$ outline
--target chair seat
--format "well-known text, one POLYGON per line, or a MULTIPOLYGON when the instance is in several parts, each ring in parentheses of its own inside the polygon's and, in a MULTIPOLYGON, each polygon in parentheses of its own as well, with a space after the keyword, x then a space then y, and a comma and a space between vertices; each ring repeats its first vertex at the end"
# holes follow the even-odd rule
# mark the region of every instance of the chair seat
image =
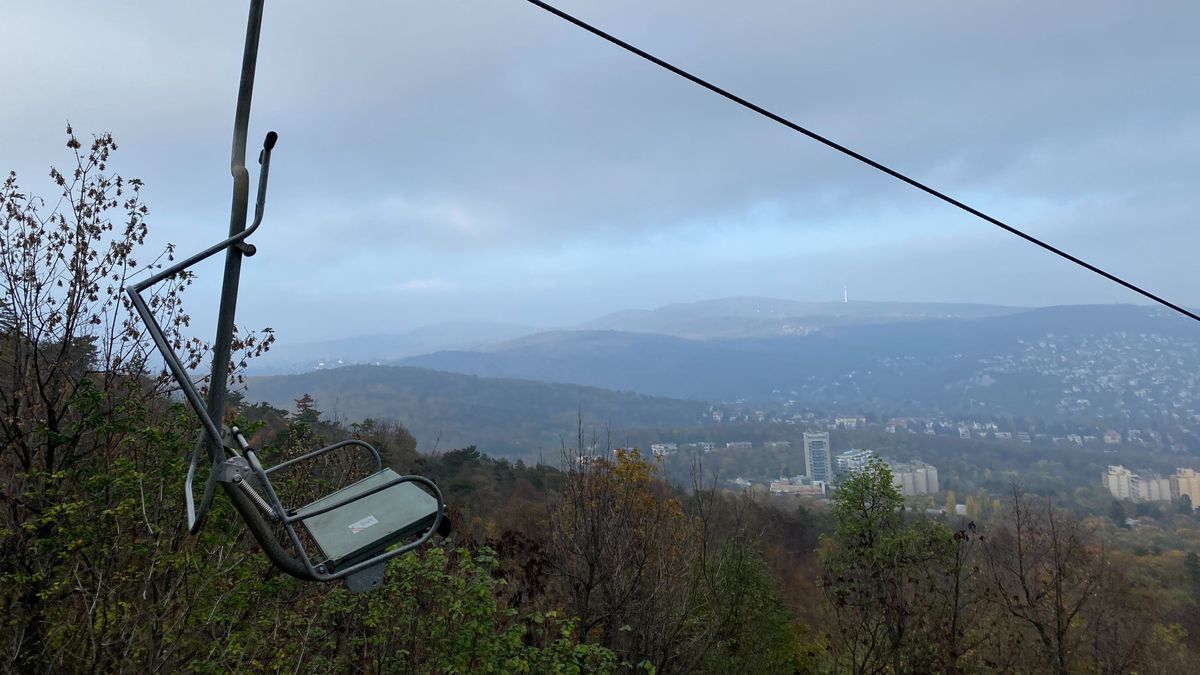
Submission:
POLYGON ((419 533, 431 526, 437 514, 437 500, 414 483, 402 483, 320 515, 304 519, 304 513, 318 510, 339 500, 348 499, 399 477, 393 470, 385 469, 303 507, 296 512, 320 549, 325 565, 330 572, 368 558, 385 548, 406 538, 419 533))

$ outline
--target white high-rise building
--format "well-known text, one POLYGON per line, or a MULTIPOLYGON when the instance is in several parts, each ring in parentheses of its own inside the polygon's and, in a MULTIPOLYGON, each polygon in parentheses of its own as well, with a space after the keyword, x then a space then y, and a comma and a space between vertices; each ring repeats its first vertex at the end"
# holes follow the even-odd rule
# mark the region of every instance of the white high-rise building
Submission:
POLYGON ((1172 497, 1177 500, 1186 495, 1190 498, 1193 510, 1200 506, 1200 474, 1189 468, 1178 468, 1175 474, 1169 478, 1172 497))
POLYGON ((1136 474, 1130 478, 1130 496, 1133 501, 1138 502, 1171 501, 1170 479, 1153 474, 1140 475, 1136 474))
POLYGON ((1131 486, 1132 472, 1119 465, 1108 465, 1106 473, 1102 474, 1102 483, 1110 492, 1115 499, 1126 500, 1131 499, 1131 486))
POLYGON ((806 468, 806 475, 810 480, 828 483, 832 481, 833 475, 831 451, 828 432, 804 432, 803 437, 806 468))

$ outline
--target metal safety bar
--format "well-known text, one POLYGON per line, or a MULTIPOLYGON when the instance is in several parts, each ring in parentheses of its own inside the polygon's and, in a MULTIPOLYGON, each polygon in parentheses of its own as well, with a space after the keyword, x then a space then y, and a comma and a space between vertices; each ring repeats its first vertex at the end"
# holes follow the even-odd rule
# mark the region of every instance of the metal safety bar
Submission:
POLYGON ((381 471, 383 467, 381 456, 375 448, 368 443, 355 439, 340 442, 275 465, 265 470, 268 474, 291 466, 300 462, 320 456, 341 448, 356 445, 366 448, 372 456, 375 464, 375 472, 381 471))

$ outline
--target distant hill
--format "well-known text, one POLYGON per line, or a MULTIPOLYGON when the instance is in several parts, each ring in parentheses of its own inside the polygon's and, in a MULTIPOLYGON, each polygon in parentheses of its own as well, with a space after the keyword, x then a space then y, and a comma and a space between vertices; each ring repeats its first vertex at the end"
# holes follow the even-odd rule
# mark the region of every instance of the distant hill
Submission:
MULTIPOLYGON (((285 407, 304 392, 312 393, 326 412, 354 419, 369 417, 396 419, 410 426, 425 448, 441 433, 443 447, 475 443, 499 455, 533 447, 557 448, 560 435, 573 433, 576 411, 582 408, 589 423, 624 428, 695 426, 711 402, 745 402, 781 409, 788 404, 842 410, 980 412, 1054 418, 1131 420, 1200 418, 1200 327, 1159 308, 1129 305, 1071 306, 1024 310, 983 306, 864 303, 857 318, 841 323, 830 321, 809 333, 723 338, 687 339, 673 335, 615 330, 565 330, 536 333, 465 349, 450 349, 398 359, 389 367, 339 368, 297 376, 252 378, 250 397, 285 407)), ((798 303, 736 299, 663 308, 664 315, 743 314, 713 321, 745 322, 747 311, 766 315, 765 322, 796 311, 798 303)), ((374 338, 366 338, 356 347, 371 350, 374 338)))
POLYGON ((671 304, 652 310, 628 310, 607 315, 578 326, 578 330, 602 330, 660 334, 693 339, 722 339, 806 335, 817 331, 846 326, 940 319, 967 319, 1011 315, 1025 310, 1020 308, 975 304, 872 302, 865 301, 813 303, 762 297, 734 297, 687 303, 671 304))
MULTIPOLYGON (((533 335, 494 347, 486 352, 448 351, 403 359, 402 364, 487 376, 579 384, 655 395, 702 400, 725 400, 761 390, 770 383, 769 373, 777 371, 782 357, 741 341, 697 341, 668 336, 611 331, 556 331, 533 335)), ((777 384, 789 381, 785 378, 773 382, 777 384)))
POLYGON ((351 366, 296 375, 283 375, 249 378, 246 399, 253 402, 263 401, 288 410, 303 393, 312 394, 323 414, 355 421, 370 418, 400 421, 414 434, 422 451, 429 451, 440 436, 439 448, 443 450, 472 445, 492 455, 527 454, 540 446, 551 456, 558 452, 561 438, 573 439, 580 411, 586 427, 610 428, 697 426, 708 408, 705 404, 574 385, 479 377, 410 367, 351 366))
POLYGON ((671 336, 617 331, 558 331, 531 335, 484 351, 448 351, 404 359, 405 364, 481 375, 582 384, 670 397, 715 401, 788 399, 815 405, 849 405, 879 409, 913 408, 955 410, 978 406, 1014 414, 1129 414, 1136 409, 1171 415, 1163 396, 1190 402, 1194 373, 1200 372, 1200 326, 1157 308, 1127 305, 1055 307, 973 318, 941 318, 831 327, 806 335, 694 341, 671 336))
MULTIPOLYGON (((812 303, 760 297, 736 297, 689 303, 672 304, 653 310, 630 310, 611 314, 588 322, 574 329, 658 334, 694 339, 729 339, 804 335, 826 329, 854 325, 949 318, 974 318, 1010 314, 1022 310, 1006 307, 964 304, 855 302, 845 303, 812 303)), ((384 364, 409 357, 443 351, 487 351, 504 348, 505 342, 537 333, 539 329, 519 324, 496 322, 448 322, 422 327, 406 333, 358 336, 341 339, 306 343, 281 342, 251 364, 251 375, 293 374, 357 364, 384 364)))
POLYGON ((261 375, 299 373, 345 365, 382 363, 410 356, 443 350, 466 349, 479 349, 496 342, 505 341, 533 333, 538 330, 525 325, 493 322, 447 322, 419 328, 403 334, 358 336, 336 340, 306 343, 280 343, 252 364, 252 374, 261 375))

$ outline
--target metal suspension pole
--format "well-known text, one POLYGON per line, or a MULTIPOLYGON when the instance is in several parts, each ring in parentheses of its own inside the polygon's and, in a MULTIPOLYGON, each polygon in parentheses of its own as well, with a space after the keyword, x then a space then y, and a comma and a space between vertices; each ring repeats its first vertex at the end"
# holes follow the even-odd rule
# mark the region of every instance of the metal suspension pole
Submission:
MULTIPOLYGON (((229 237, 245 232, 248 214, 249 176, 245 163, 249 120, 264 4, 264 0, 251 0, 236 110, 231 157, 233 184, 229 237)), ((225 420, 229 367, 242 260, 245 255, 253 255, 255 247, 239 240, 227 249, 210 382, 207 410, 211 419, 220 426, 225 420)), ((312 576, 301 563, 282 548, 270 526, 258 513, 254 501, 231 483, 222 483, 224 491, 242 517, 252 535, 274 563, 285 572, 297 578, 311 580, 312 576)), ((210 454, 216 471, 217 463, 225 460, 225 451, 218 442, 210 441, 210 454)), ((267 149, 274 144, 274 139, 269 137, 267 149)), ((260 208, 262 195, 260 186, 260 208)))
MULTIPOLYGON (((235 119, 231 161, 233 188, 229 237, 245 231, 248 212, 249 176, 245 163, 249 119, 263 11, 264 0, 251 0, 235 119)), ((227 399, 227 385, 242 260, 246 252, 253 251, 241 241, 227 249, 210 381, 207 409, 211 418, 218 424, 224 423, 227 399)), ((211 441, 210 454, 214 461, 224 461, 224 450, 211 441)))
POLYGON ((248 226, 249 177, 245 162, 248 128, 264 0, 251 0, 235 119, 230 168, 234 183, 228 238, 125 289, 186 398, 204 426, 203 440, 194 447, 184 485, 189 532, 198 534, 209 511, 215 485, 220 484, 250 532, 272 563, 286 573, 301 580, 324 581, 345 578, 352 591, 370 590, 380 585, 386 561, 426 542, 444 523, 445 504, 437 487, 426 478, 385 473, 376 450, 362 441, 341 442, 266 469, 239 430, 224 426, 237 296, 243 257, 254 255, 255 247, 245 241, 262 223, 271 155, 278 137, 273 131, 266 134, 259 160, 258 198, 253 223, 248 226), (204 402, 141 293, 152 285, 177 275, 224 250, 226 255, 208 401, 204 402), (367 543, 379 549, 364 560, 313 563, 293 525, 310 518, 333 517, 334 511, 366 499, 377 499, 388 490, 395 497, 420 511, 420 518, 392 515, 407 522, 396 522, 376 540, 367 543), (375 486, 349 494, 345 487, 302 516, 284 508, 272 486, 268 473, 349 445, 362 445, 375 457, 375 486), (194 497, 194 480, 206 446, 212 467, 198 506, 194 497), (432 517, 431 524, 419 538, 389 552, 385 548, 412 534, 408 529, 432 517), (270 497, 269 503, 245 480, 255 478, 270 497), (282 527, 288 543, 281 542, 274 525, 282 527), (406 484, 424 484, 432 494, 406 484), (431 499, 436 508, 426 515, 431 499), (227 458, 227 449, 240 456, 227 458))

